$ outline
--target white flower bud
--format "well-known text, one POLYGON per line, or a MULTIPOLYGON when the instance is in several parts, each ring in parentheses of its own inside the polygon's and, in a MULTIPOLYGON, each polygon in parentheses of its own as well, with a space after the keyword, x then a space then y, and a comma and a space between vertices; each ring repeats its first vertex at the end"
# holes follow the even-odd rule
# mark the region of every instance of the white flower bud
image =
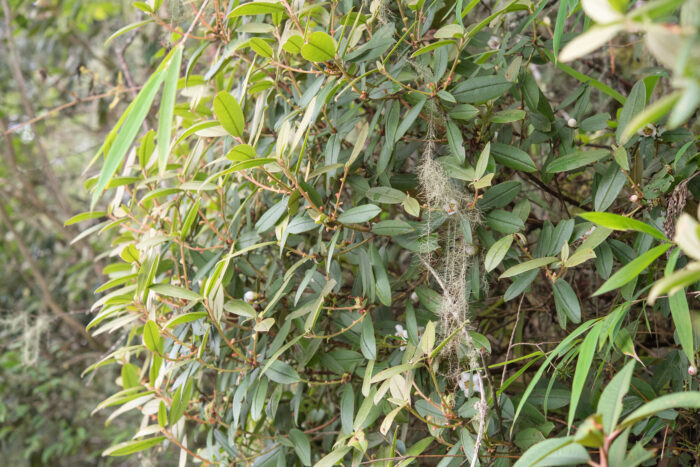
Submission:
POLYGON ((567 126, 568 126, 571 128, 576 128, 577 126, 577 120, 573 118, 569 118, 567 122, 567 126))
POLYGON ((250 291, 246 291, 243 298, 246 303, 250 303, 254 301, 257 297, 257 295, 255 292, 248 290, 250 291))
POLYGON ((413 291, 410 296, 411 302, 413 303, 417 303, 419 300, 419 298, 416 292, 414 291, 413 291))
POLYGON ((695 376, 697 373, 697 367, 693 365, 690 365, 688 368, 688 374, 691 376, 695 376))
POLYGON ((547 16, 545 16, 542 20, 542 22, 545 26, 550 27, 551 25, 551 19, 547 16))
POLYGON ((634 203, 638 201, 639 198, 638 195, 634 194, 629 197, 629 200, 634 203))

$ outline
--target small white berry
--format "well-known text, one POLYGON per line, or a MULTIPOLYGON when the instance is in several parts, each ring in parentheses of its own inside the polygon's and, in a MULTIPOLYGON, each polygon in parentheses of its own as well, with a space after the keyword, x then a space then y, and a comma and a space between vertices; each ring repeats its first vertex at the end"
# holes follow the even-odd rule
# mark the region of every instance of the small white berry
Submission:
POLYGON ((635 202, 637 202, 639 198, 638 195, 634 194, 629 197, 629 200, 634 203, 635 202))
POLYGON ((691 376, 695 376, 697 373, 697 367, 693 365, 690 365, 688 368, 688 374, 691 376))
POLYGON ((257 295, 255 292, 248 290, 250 291, 246 291, 243 298, 246 303, 250 303, 254 301, 257 297, 257 295))
POLYGON ((567 126, 568 126, 571 128, 576 128, 577 124, 577 120, 573 118, 569 118, 567 122, 567 126))

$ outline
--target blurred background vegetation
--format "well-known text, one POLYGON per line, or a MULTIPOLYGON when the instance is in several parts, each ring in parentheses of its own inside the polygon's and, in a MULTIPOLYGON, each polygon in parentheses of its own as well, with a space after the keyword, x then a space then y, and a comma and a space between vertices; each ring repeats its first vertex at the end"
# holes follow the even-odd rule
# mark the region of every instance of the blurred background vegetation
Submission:
POLYGON ((133 85, 149 72, 147 59, 159 48, 159 30, 146 28, 104 45, 110 34, 139 17, 129 1, 57 0, 0 0, 0 122, 0 361, 0 465, 134 465, 129 459, 109 460, 100 457, 101 451, 118 440, 128 439, 138 419, 121 418, 106 426, 106 414, 89 415, 104 395, 114 391, 114 382, 119 375, 108 367, 97 379, 80 373, 101 356, 101 351, 116 343, 104 334, 91 341, 84 329, 104 262, 99 254, 109 235, 80 239, 84 224, 63 226, 65 221, 87 206, 87 193, 80 178, 106 133, 137 90, 133 85))

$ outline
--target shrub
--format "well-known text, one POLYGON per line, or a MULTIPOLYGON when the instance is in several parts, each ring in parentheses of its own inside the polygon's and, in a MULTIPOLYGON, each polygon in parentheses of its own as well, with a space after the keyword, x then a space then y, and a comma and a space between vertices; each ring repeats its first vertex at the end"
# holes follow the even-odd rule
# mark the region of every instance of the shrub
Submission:
POLYGON ((474 1, 258 2, 202 3, 193 14, 160 18, 160 4, 134 4, 173 32, 159 64, 100 150, 105 164, 92 181, 94 205, 107 189, 109 207, 84 217, 101 218, 99 230, 116 232, 113 257, 90 330, 121 334, 120 346, 99 364, 121 364, 121 390, 100 405, 140 410, 145 419, 134 440, 111 447, 105 454, 124 455, 156 446, 177 445, 184 456, 206 464, 305 465, 362 464, 511 465, 555 465, 598 462, 602 465, 634 465, 654 459, 656 447, 688 463, 697 458, 698 379, 687 371, 697 360, 697 321, 683 289, 652 304, 644 300, 652 282, 686 264, 672 240, 675 219, 698 195, 697 154, 692 127, 697 94, 694 1, 683 5, 680 27, 670 26, 680 2, 664 0, 629 10, 620 2, 511 2, 489 6, 474 1), (624 46, 645 28, 651 51, 658 54, 668 36, 679 56, 659 60, 677 74, 671 83, 660 68, 640 68, 618 50, 652 63, 639 44, 624 46), (145 119, 162 87, 157 126, 145 119), (568 64, 558 58, 573 60, 609 43, 618 32, 611 49, 568 64), (571 32, 588 25, 588 17, 598 23, 578 38, 571 32))

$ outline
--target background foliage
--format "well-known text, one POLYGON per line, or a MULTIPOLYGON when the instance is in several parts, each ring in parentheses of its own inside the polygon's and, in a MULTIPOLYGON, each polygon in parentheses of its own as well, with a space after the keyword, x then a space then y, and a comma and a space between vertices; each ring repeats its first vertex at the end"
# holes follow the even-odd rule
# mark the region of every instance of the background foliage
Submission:
POLYGON ((700 233, 695 219, 699 191, 695 112, 699 101, 697 59, 700 6, 696 1, 615 2, 600 0, 552 2, 334 1, 257 1, 249 2, 133 3, 142 17, 109 37, 109 44, 129 43, 134 34, 161 34, 141 51, 152 68, 97 152, 99 172, 87 180, 93 209, 67 221, 110 241, 89 332, 117 343, 86 371, 97 380, 117 368, 119 390, 100 403, 97 413, 143 415, 133 438, 105 450, 107 456, 179 454, 180 463, 280 465, 380 464, 473 465, 691 465, 698 462, 698 343, 697 287, 700 233))

